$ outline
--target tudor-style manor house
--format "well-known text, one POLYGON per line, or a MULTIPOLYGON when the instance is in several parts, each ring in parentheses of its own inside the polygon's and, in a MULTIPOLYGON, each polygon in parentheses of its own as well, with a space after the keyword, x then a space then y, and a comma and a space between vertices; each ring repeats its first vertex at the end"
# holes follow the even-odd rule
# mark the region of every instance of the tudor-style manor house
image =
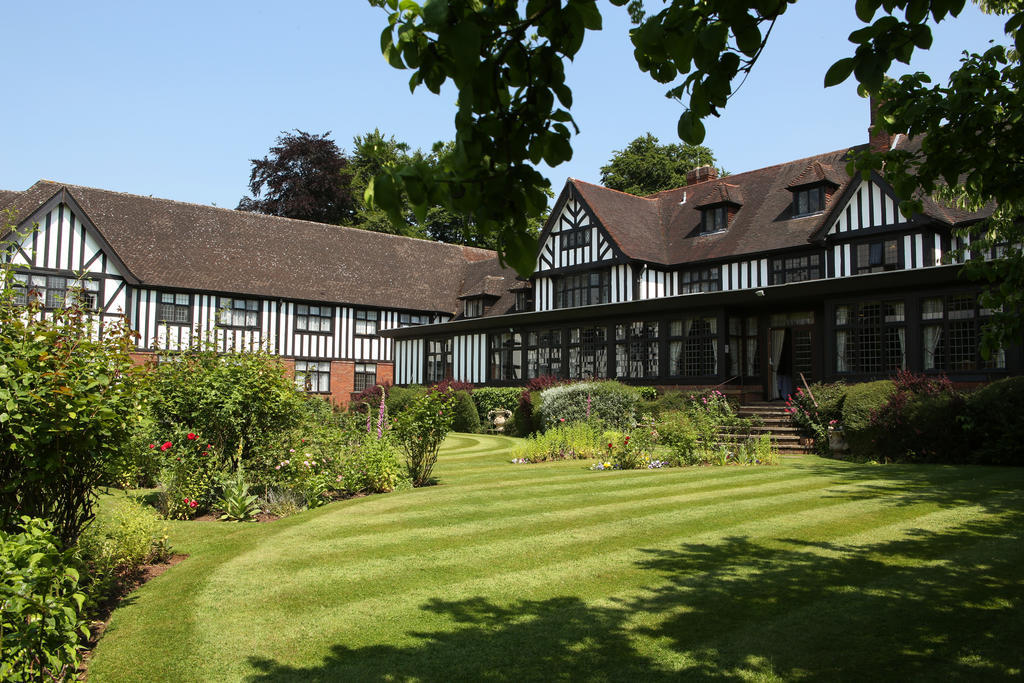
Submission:
MULTIPOLYGON (((534 377, 603 378, 667 386, 720 386, 749 398, 775 398, 798 380, 860 380, 888 376, 901 369, 944 374, 962 383, 983 381, 1021 371, 1020 349, 1007 349, 984 360, 979 351, 979 329, 989 312, 977 305, 977 288, 961 278, 956 229, 984 217, 925 200, 923 213, 906 219, 883 176, 852 177, 845 172, 848 148, 720 179, 711 166, 694 170, 683 187, 641 198, 572 179, 567 182, 541 235, 535 273, 526 281, 501 266, 491 251, 43 181, 22 192, 0 192, 0 210, 13 216, 15 228, 4 237, 4 262, 15 265, 21 300, 37 295, 48 308, 60 306, 71 289, 104 317, 125 316, 138 334, 138 358, 185 348, 197 336, 227 350, 265 348, 283 357, 302 387, 346 404, 353 393, 377 383, 430 383, 449 378, 480 384, 520 384, 534 377)), ((914 142, 874 132, 870 145, 906 147, 914 142)))

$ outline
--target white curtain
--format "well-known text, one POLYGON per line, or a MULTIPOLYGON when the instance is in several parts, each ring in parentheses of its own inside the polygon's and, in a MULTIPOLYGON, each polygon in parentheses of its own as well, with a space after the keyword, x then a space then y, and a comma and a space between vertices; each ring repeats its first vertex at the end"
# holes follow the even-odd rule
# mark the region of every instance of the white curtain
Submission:
POLYGON ((711 349, 712 361, 711 365, 713 369, 713 374, 718 375, 718 348, 717 325, 717 319, 713 318, 708 319, 709 327, 709 331, 711 335, 711 349))
POLYGON ((786 329, 784 328, 771 329, 771 359, 772 363, 771 374, 771 387, 770 392, 772 399, 781 398, 778 388, 778 382, 777 369, 781 359, 786 329))
POLYGON ((835 338, 836 342, 836 371, 841 373, 848 371, 848 367, 846 357, 847 338, 848 332, 844 330, 837 330, 835 338))
POLYGON ((902 327, 897 328, 899 345, 901 354, 900 367, 905 370, 907 366, 906 359, 906 341, 905 337, 906 329, 902 327))
POLYGON ((939 342, 941 338, 941 332, 942 328, 939 326, 926 326, 923 328, 924 348, 924 369, 929 370, 936 368, 936 360, 935 356, 939 342))

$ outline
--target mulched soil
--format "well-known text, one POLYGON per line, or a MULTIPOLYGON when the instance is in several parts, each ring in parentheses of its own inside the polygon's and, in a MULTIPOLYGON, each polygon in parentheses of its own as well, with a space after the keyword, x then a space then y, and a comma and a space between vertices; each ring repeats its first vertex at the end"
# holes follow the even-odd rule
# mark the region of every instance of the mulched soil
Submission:
POLYGON ((162 574, 169 569, 187 558, 187 554, 174 554, 166 562, 141 566, 134 571, 120 577, 117 588, 99 608, 98 618, 90 624, 90 637, 86 644, 87 649, 83 653, 82 663, 75 677, 79 680, 84 680, 87 676, 88 665, 94 648, 108 626, 111 614, 128 596, 146 582, 162 574))

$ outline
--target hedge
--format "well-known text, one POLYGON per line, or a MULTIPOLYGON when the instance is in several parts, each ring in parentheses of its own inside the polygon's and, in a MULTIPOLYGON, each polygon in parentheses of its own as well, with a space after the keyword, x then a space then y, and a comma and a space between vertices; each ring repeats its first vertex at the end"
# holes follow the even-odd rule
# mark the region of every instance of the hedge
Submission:
POLYGON ((851 385, 846 391, 842 409, 842 421, 845 438, 854 457, 877 458, 875 443, 877 429, 873 428, 871 422, 871 414, 886 405, 894 390, 894 383, 889 379, 851 385))
POLYGON ((588 382, 552 387, 541 392, 539 407, 534 403, 534 411, 539 413, 541 426, 546 429, 561 423, 588 420, 600 420, 611 428, 628 429, 635 423, 639 398, 636 388, 612 381, 588 382))

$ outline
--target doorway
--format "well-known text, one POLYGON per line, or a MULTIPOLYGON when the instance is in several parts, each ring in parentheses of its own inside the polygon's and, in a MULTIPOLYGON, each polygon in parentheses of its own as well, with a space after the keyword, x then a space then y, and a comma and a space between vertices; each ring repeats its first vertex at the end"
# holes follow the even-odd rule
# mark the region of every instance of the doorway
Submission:
POLYGON ((784 399, 802 385, 801 374, 809 383, 814 381, 814 351, 815 345, 814 334, 813 313, 773 315, 769 332, 769 358, 771 362, 770 385, 767 392, 771 399, 784 399))

